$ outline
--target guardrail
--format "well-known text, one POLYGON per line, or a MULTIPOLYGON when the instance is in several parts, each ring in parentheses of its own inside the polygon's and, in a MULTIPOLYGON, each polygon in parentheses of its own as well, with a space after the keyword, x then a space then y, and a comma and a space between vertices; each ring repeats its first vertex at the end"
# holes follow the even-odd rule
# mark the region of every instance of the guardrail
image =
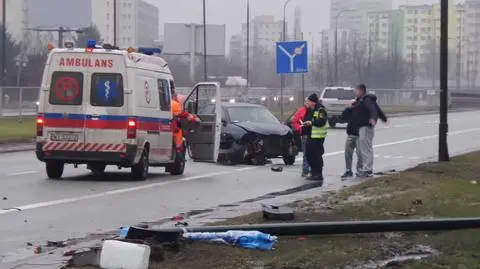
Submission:
POLYGON ((0 117, 23 116, 35 115, 37 111, 37 104, 39 97, 39 91, 40 87, 0 87, 0 117))

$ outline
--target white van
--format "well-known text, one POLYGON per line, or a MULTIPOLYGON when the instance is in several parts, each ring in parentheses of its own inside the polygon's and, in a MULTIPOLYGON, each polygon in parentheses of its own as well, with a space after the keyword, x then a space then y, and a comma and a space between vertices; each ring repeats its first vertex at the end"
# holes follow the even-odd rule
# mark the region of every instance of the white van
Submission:
POLYGON ((320 99, 327 110, 328 116, 329 126, 333 128, 335 127, 337 123, 345 123, 345 121, 341 119, 342 112, 355 100, 354 88, 350 87, 338 87, 331 86, 324 88, 320 96, 320 99))
POLYGON ((102 173, 107 165, 114 165, 119 168, 131 167, 132 179, 143 180, 147 178, 149 166, 166 167, 166 171, 175 175, 183 174, 185 165, 184 155, 176 154, 172 135, 171 88, 174 84, 171 72, 166 61, 160 57, 152 56, 154 49, 144 49, 137 52, 121 50, 110 45, 99 46, 90 40, 87 48, 73 48, 73 44, 66 44, 69 48, 56 49, 51 47, 44 71, 39 101, 37 125, 36 155, 39 160, 46 163, 46 171, 49 178, 56 179, 61 178, 66 164, 87 164, 87 168, 96 173, 102 173))

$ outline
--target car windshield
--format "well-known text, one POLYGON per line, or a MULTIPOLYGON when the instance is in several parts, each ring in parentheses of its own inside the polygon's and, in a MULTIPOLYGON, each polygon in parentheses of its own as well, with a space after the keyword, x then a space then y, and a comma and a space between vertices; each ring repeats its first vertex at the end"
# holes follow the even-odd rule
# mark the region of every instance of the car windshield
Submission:
POLYGON ((355 99, 354 92, 351 90, 346 90, 342 88, 337 88, 339 89, 326 89, 323 95, 323 98, 333 99, 346 100, 350 100, 355 99))
POLYGON ((278 119, 273 115, 270 111, 263 107, 231 107, 227 109, 229 115, 232 122, 246 122, 267 123, 279 123, 278 119))

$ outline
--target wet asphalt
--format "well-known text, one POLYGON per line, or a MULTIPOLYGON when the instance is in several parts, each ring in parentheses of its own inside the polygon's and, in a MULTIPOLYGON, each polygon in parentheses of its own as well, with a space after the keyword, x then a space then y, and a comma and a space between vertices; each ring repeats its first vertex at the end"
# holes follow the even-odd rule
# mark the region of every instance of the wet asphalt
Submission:
MULTIPOLYGON (((269 166, 256 167, 243 165, 233 166, 224 166, 208 163, 200 163, 189 161, 184 175, 175 177, 164 173, 164 168, 152 168, 150 179, 143 182, 134 182, 129 180, 129 169, 118 170, 114 167, 108 168, 107 174, 103 176, 92 175, 82 166, 76 169, 71 166, 66 167, 63 180, 54 181, 46 179, 43 162, 38 162, 33 152, 21 152, 0 155, 0 264, 25 257, 27 243, 43 244, 48 240, 65 240, 71 238, 82 238, 91 233, 100 233, 115 230, 122 226, 165 219, 180 213, 236 203, 254 201, 259 197, 265 200, 278 196, 275 201, 281 203, 283 194, 286 202, 288 194, 308 189, 309 195, 317 195, 322 193, 322 189, 310 189, 309 182, 300 177, 300 159, 293 167, 285 167, 282 172, 272 172, 269 166)), ((375 171, 399 170, 411 167, 422 162, 436 160, 438 143, 438 114, 394 118, 387 124, 380 123, 377 127, 375 137, 375 171)), ((480 112, 472 112, 451 113, 449 117, 450 126, 449 147, 451 155, 459 154, 480 149, 480 123, 477 119, 480 112)), ((345 185, 339 177, 344 171, 343 147, 346 135, 344 129, 335 129, 330 131, 326 142, 325 169, 326 185, 323 189, 336 190, 345 185)), ((273 160, 276 164, 281 160, 273 160)))

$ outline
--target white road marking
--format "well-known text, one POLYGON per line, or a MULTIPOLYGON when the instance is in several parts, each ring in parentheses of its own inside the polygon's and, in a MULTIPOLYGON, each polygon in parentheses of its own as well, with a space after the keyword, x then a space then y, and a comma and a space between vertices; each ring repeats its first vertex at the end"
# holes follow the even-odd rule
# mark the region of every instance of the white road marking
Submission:
MULTIPOLYGON (((260 168, 258 167, 245 167, 232 170, 219 172, 187 177, 172 181, 149 184, 127 188, 115 190, 94 194, 69 198, 49 201, 13 207, 16 209, 0 210, 0 215, 16 212, 46 207, 59 205, 69 203, 98 198, 130 192, 152 188, 173 184, 179 182, 183 182, 196 180, 211 177, 230 174, 260 168)), ((418 137, 409 139, 374 145, 374 148, 378 148, 402 144, 420 141, 437 138, 438 134, 429 136, 418 137)), ((473 128, 458 131, 450 132, 450 136, 480 131, 480 128, 473 128)), ((337 151, 324 154, 324 157, 339 155, 343 155, 345 151, 337 151)), ((298 162, 302 160, 302 158, 297 158, 298 162)))
POLYGON ((0 215, 9 213, 22 211, 39 208, 58 205, 62 204, 75 202, 97 198, 124 193, 146 189, 168 185, 180 181, 185 182, 199 179, 204 178, 230 174, 240 171, 255 169, 257 167, 245 167, 247 168, 242 168, 231 171, 225 171, 182 178, 178 180, 171 180, 173 181, 155 183, 138 186, 110 191, 94 194, 63 199, 43 202, 20 206, 14 207, 15 209, 4 210, 0 210, 0 215))
POLYGON ((37 173, 37 171, 21 171, 19 172, 14 172, 6 174, 8 176, 17 176, 21 175, 32 174, 37 173))

